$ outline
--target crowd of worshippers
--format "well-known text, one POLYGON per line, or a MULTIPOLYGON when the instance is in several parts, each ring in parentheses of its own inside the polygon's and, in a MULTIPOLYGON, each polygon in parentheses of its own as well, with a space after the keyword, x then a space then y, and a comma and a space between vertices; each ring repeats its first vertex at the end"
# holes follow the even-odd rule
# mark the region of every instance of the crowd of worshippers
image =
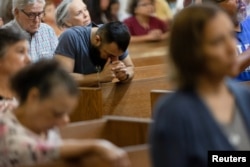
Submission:
POLYGON ((63 140, 56 129, 69 123, 69 115, 77 105, 78 99, 78 86, 97 86, 101 83, 111 82, 115 79, 122 84, 133 81, 135 67, 128 49, 129 45, 142 42, 154 42, 166 40, 166 46, 172 66, 170 79, 177 86, 174 93, 161 99, 156 106, 152 124, 149 134, 150 153, 153 167, 206 167, 208 161, 207 150, 250 150, 250 90, 238 81, 250 81, 250 19, 248 15, 248 1, 238 0, 221 0, 183 1, 183 9, 174 12, 166 0, 127 0, 127 7, 128 18, 121 20, 119 16, 121 1, 117 0, 64 0, 60 1, 44 0, 0 0, 0 131, 0 166, 9 167, 34 164, 73 157, 79 157, 89 152, 93 152, 109 162, 111 166, 124 167, 130 167, 129 159, 125 151, 106 140, 94 139, 63 140))

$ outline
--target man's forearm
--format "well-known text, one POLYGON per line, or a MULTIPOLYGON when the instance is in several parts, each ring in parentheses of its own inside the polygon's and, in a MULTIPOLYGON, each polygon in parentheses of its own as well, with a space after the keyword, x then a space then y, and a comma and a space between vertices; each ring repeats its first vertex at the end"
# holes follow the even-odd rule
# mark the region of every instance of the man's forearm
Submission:
POLYGON ((78 86, 82 87, 84 86, 89 87, 94 86, 98 86, 100 81, 99 80, 98 73, 90 74, 86 75, 75 73, 71 73, 71 75, 75 80, 77 82, 78 86))

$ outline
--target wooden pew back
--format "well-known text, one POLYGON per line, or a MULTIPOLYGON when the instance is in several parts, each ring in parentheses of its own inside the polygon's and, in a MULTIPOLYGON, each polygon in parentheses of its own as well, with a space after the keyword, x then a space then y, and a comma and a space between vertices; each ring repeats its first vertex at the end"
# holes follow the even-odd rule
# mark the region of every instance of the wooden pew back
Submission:
POLYGON ((105 116, 106 115, 111 115, 128 116, 132 117, 151 118, 150 91, 153 89, 171 89, 172 87, 167 81, 166 77, 155 77, 157 78, 152 78, 137 80, 133 80, 132 82, 120 84, 121 83, 112 83, 102 84, 103 100, 104 107, 103 107, 105 116))
POLYGON ((158 65, 153 65, 137 67, 134 68, 134 79, 143 79, 148 78, 163 77, 167 75, 167 64, 156 64, 158 65))
POLYGON ((154 56, 142 57, 138 57, 132 58, 133 63, 135 67, 148 66, 150 65, 165 64, 167 63, 166 57, 165 55, 161 55, 159 56, 154 56))
POLYGON ((101 88, 97 88, 93 87, 93 88, 84 87, 80 87, 79 90, 79 96, 78 105, 74 111, 74 112, 71 113, 70 117, 71 121, 75 122, 76 121, 81 121, 85 120, 101 118, 103 115, 103 111, 102 107, 103 102, 101 96, 102 98, 102 93, 101 88))
POLYGON ((173 91, 171 90, 165 90, 153 89, 155 90, 151 90, 150 93, 151 108, 153 110, 155 106, 155 105, 160 98, 165 95, 167 95, 173 93, 173 91))
MULTIPOLYGON (((121 147, 127 152, 132 164, 132 167, 150 167, 149 149, 147 144, 149 127, 152 121, 149 119, 144 119, 109 116, 99 120, 92 120, 83 122, 73 123, 65 127, 60 130, 63 139, 72 139, 70 138, 78 139, 95 139, 99 138, 104 139, 108 139, 116 145, 121 147)), ((47 163, 39 165, 29 166, 32 167, 93 167, 110 167, 96 155, 88 154, 82 159, 75 159, 72 161, 59 160, 59 161, 47 163)))

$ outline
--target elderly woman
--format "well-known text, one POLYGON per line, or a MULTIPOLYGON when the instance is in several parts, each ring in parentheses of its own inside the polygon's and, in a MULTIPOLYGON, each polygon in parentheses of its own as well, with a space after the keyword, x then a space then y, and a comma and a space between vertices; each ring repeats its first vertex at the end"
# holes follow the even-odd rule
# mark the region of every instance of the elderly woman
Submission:
POLYGON ((63 29, 68 28, 74 26, 86 26, 91 24, 91 19, 86 4, 84 4, 82 0, 63 0, 57 8, 56 11, 56 22, 59 28, 63 29))
POLYGON ((29 44, 27 38, 22 34, 16 32, 10 29, 0 29, 0 82, 0 111, 2 111, 7 108, 15 106, 17 103, 14 95, 10 88, 10 83, 9 81, 11 76, 12 76, 18 71, 28 64, 28 63, 30 63, 29 53, 28 55, 29 48, 29 44))
POLYGON ((75 83, 68 73, 54 60, 41 60, 39 62, 29 65, 17 73, 11 80, 11 87, 16 94, 20 104, 15 110, 8 110, 0 114, 0 166, 9 167, 22 165, 24 166, 50 161, 57 159, 80 157, 89 152, 97 154, 112 165, 125 167, 128 166, 128 161, 125 152, 108 142, 103 140, 96 140, 92 139, 84 140, 67 140, 57 141, 53 143, 46 140, 48 131, 52 128, 62 126, 68 123, 69 120, 68 115, 77 104, 77 98, 78 90, 75 83))
POLYGON ((236 58, 237 54, 236 49, 236 41, 234 31, 234 26, 229 16, 215 6, 191 6, 184 9, 175 16, 171 30, 169 49, 169 55, 175 71, 174 77, 177 88, 176 92, 162 99, 157 105, 156 109, 155 121, 151 130, 151 140, 152 148, 151 153, 153 161, 154 167, 206 167, 208 163, 208 150, 232 150, 250 150, 250 116, 249 107, 250 91, 242 85, 235 83, 226 77, 232 74, 237 63, 236 58))

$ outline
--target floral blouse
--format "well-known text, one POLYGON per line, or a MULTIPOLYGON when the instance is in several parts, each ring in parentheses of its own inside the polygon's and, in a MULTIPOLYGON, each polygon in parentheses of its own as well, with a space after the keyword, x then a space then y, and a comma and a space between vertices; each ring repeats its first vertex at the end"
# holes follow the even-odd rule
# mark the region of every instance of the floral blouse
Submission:
POLYGON ((3 112, 8 111, 6 110, 11 110, 17 107, 18 105, 18 103, 16 99, 15 98, 11 99, 2 99, 0 95, 0 113, 3 112))
POLYGON ((5 112, 0 112, 0 167, 13 167, 21 165, 30 165, 43 162, 50 161, 59 157, 59 152, 58 145, 62 142, 50 142, 46 139, 32 132, 20 124, 13 113, 9 110, 5 112))

